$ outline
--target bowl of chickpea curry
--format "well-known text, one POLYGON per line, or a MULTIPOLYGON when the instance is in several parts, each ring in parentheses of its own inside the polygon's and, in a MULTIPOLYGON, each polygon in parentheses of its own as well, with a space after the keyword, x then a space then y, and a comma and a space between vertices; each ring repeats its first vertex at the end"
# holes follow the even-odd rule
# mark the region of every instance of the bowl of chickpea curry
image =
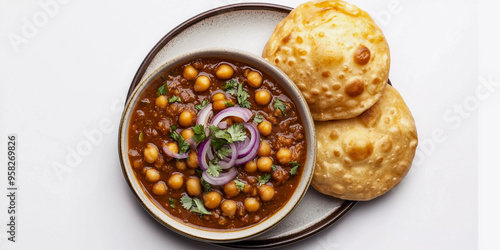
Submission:
POLYGON ((159 222, 176 232, 194 239, 217 243, 233 242, 248 239, 265 232, 288 216, 304 196, 311 181, 316 155, 316 139, 313 122, 305 100, 291 80, 277 68, 260 57, 245 52, 225 49, 205 49, 180 56, 166 63, 137 86, 126 104, 119 131, 119 147, 122 169, 128 183, 141 205, 159 222))

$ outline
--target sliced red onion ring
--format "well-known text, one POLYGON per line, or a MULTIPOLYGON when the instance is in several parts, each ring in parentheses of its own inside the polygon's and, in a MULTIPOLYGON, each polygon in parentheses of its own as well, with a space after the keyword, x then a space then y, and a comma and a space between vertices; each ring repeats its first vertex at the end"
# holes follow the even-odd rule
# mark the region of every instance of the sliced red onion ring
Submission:
POLYGON ((231 150, 231 155, 230 155, 223 160, 219 161, 218 164, 222 169, 227 169, 232 167, 237 158, 237 152, 236 147, 233 142, 232 144, 229 144, 229 146, 231 150), (228 162, 224 160, 229 159, 230 159, 228 162))
POLYGON ((210 149, 211 152, 210 142, 210 138, 207 138, 206 140, 201 143, 197 154, 198 161, 200 166, 202 170, 206 170, 208 168, 208 164, 206 160, 207 154, 207 153, 210 149))
POLYGON ((197 146, 195 141, 191 138, 187 139, 184 141, 189 144, 192 150, 196 150, 196 148, 197 146))
MULTIPOLYGON (((252 137, 250 139, 249 146, 249 150, 246 154, 246 155, 239 156, 239 158, 235 161, 234 165, 240 165, 244 164, 253 159, 257 155, 260 145, 260 134, 257 129, 255 125, 250 123, 245 123, 243 124, 250 132, 252 137)), ((238 155, 240 155, 242 151, 246 149, 241 149, 238 153, 238 155)))
POLYGON ((238 150, 238 157, 242 157, 247 155, 252 149, 257 142, 259 143, 258 146, 260 146, 260 133, 259 133, 257 128, 254 124, 250 123, 243 123, 243 125, 250 133, 250 140, 246 143, 242 144, 238 150))
POLYGON ((209 175, 205 170, 202 174, 202 178, 209 183, 217 186, 224 185, 233 180, 238 174, 237 170, 234 168, 230 168, 229 171, 221 173, 220 173, 218 177, 216 177, 209 175))
POLYGON ((209 133, 208 128, 208 120, 213 113, 212 108, 212 104, 210 103, 201 110, 198 114, 197 121, 197 125, 201 124, 204 126, 205 130, 205 134, 208 136, 209 133))
POLYGON ((213 118, 210 124, 213 125, 217 126, 223 119, 227 117, 234 116, 241 118, 245 122, 246 122, 253 116, 252 112, 248 109, 247 108, 235 107, 231 107, 225 109, 221 111, 216 115, 213 118))
POLYGON ((185 153, 180 154, 176 153, 174 153, 168 149, 169 148, 165 145, 166 146, 162 146, 164 147, 162 148, 165 153, 170 157, 178 159, 184 159, 188 157, 188 153, 187 152, 185 153))
POLYGON ((227 129, 228 127, 228 126, 227 122, 220 122, 217 126, 221 129, 227 129))

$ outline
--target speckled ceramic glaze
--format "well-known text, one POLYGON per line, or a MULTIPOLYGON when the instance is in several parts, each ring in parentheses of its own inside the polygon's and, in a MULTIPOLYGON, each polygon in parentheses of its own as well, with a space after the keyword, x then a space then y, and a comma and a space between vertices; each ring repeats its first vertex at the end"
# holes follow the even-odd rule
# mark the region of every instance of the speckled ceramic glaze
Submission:
MULTIPOLYGON (((180 54, 198 49, 216 47, 233 48, 246 51, 260 56, 265 45, 278 22, 285 18, 293 8, 273 4, 251 3, 245 3, 220 7, 200 14, 180 24, 163 37, 152 49, 141 64, 131 84, 128 94, 129 98, 134 89, 159 67, 180 54)), ((344 215, 354 206, 355 202, 342 200, 321 194, 312 188, 309 188, 302 201, 288 217, 270 230, 249 240, 240 241, 231 243, 222 243, 226 246, 242 248, 259 248, 283 246, 306 238, 317 233, 331 225, 344 215)))
POLYGON ((305 195, 312 179, 317 154, 316 137, 313 120, 305 100, 298 89, 286 74, 262 58, 250 53, 233 49, 217 48, 213 49, 204 49, 179 56, 162 65, 146 78, 137 86, 127 102, 122 118, 119 133, 119 145, 120 157, 124 174, 132 190, 144 208, 162 224, 179 233, 191 238, 209 242, 224 243, 244 240, 259 235, 280 223, 294 210, 305 195), (285 206, 263 221, 250 227, 236 230, 213 230, 190 226, 170 216, 152 202, 144 191, 140 182, 136 179, 133 168, 128 157, 128 135, 130 119, 142 93, 158 77, 171 69, 199 58, 213 58, 213 57, 243 62, 248 65, 270 76, 287 91, 291 99, 295 104, 302 118, 305 129, 305 136, 307 144, 307 153, 302 176, 296 190, 285 206))

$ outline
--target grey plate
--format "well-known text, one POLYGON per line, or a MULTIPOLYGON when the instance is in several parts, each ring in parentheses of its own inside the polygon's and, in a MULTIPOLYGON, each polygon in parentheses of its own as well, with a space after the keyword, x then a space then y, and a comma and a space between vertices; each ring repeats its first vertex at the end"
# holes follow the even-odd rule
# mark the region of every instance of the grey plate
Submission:
MULTIPOLYGON (((170 59, 186 52, 211 47, 225 47, 238 49, 253 53, 260 56, 267 41, 278 22, 288 15, 292 8, 284 6, 264 3, 243 3, 219 7, 200 14, 182 23, 167 34, 153 47, 140 66, 130 86, 128 96, 142 80, 170 59)), ((222 245, 241 248, 261 248, 283 246, 306 238, 319 232, 332 224, 344 215, 354 206, 356 202, 337 199, 320 193, 310 188, 300 204, 288 218, 266 233, 250 240, 222 245)))

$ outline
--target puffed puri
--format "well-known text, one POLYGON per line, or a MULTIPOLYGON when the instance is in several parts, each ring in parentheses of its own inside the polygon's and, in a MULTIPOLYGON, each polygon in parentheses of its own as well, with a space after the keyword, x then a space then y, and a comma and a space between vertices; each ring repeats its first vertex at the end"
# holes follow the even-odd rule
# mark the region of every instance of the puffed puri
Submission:
POLYGON ((357 116, 377 102, 388 80, 390 64, 389 46, 381 30, 367 13, 355 6, 342 1, 312 1, 300 5, 277 25, 265 47, 262 56, 267 60, 278 67, 291 78, 301 91, 309 106, 314 120, 322 121, 351 118, 357 116))
POLYGON ((318 150, 317 160, 312 182, 312 186, 317 190, 322 193, 346 200, 370 200, 386 193, 400 183, 411 167, 418 142, 416 127, 412 114, 399 93, 392 86, 387 85, 381 97, 377 103, 357 117, 351 119, 321 122, 315 122, 317 136, 318 150))

